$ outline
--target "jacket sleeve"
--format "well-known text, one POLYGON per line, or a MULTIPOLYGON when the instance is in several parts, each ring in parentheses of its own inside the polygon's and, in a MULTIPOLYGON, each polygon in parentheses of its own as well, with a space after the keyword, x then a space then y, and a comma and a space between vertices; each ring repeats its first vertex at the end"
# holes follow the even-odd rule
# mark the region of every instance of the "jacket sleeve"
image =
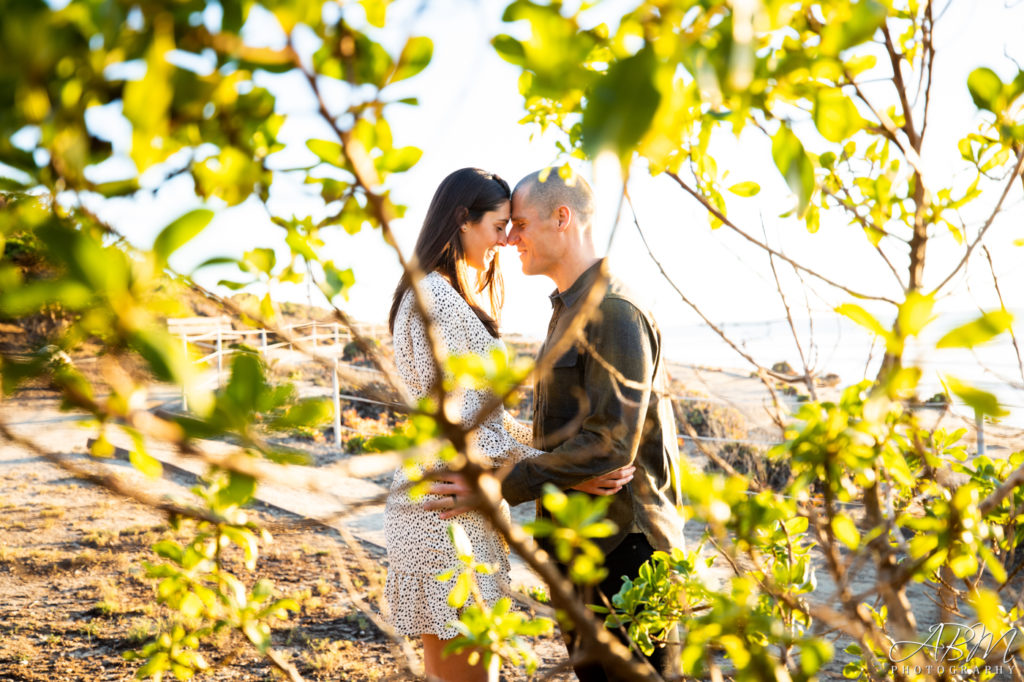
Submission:
POLYGON ((653 361, 650 330, 642 315, 630 302, 616 298, 605 298, 600 307, 600 318, 588 325, 585 335, 588 343, 581 349, 580 358, 585 363, 583 376, 585 399, 582 404, 584 413, 579 432, 548 453, 518 463, 503 480, 503 495, 511 505, 540 497, 544 484, 551 483, 561 490, 631 463, 636 455, 650 398, 653 361))

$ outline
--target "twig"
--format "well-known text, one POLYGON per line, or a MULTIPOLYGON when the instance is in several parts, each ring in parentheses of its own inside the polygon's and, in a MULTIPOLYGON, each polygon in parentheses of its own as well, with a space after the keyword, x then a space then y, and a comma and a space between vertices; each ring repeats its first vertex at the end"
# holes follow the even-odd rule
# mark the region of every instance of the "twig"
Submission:
POLYGON ((736 352, 756 368, 759 378, 766 387, 772 398, 776 411, 776 421, 781 421, 780 414, 784 412, 774 388, 768 380, 767 376, 789 381, 790 377, 774 372, 763 367, 751 356, 740 348, 717 326, 704 314, 702 310, 685 295, 668 274, 660 261, 655 255, 647 240, 630 199, 629 205, 633 215, 633 220, 642 241, 652 261, 656 264, 664 278, 675 291, 684 303, 697 313, 706 324, 736 352))
MULTIPOLYGON (((889 236, 884 230, 872 224, 864 217, 857 212, 855 207, 853 198, 850 194, 849 189, 845 186, 840 187, 846 196, 847 201, 843 201, 842 197, 840 197, 826 188, 822 188, 826 195, 835 199, 839 206, 846 210, 865 230, 876 230, 885 236, 889 236)), ((872 239, 873 247, 883 260, 893 274, 901 288, 905 289, 906 285, 903 281, 902 277, 888 256, 883 250, 880 243, 875 244, 872 239)))
MULTIPOLYGON (((992 277, 995 290, 1002 310, 1007 310, 1000 288, 998 278, 995 271, 993 260, 987 246, 982 245, 982 250, 986 257, 992 277)), ((1016 336, 1011 325, 1008 329, 1015 352, 1022 381, 1024 381, 1024 363, 1016 336)))
MULTIPOLYGON (((898 53, 892 39, 887 22, 883 22, 881 28, 887 53, 893 70, 892 80, 897 91, 904 114, 904 123, 903 130, 916 153, 920 154, 921 139, 914 127, 912 110, 906 95, 906 89, 902 74, 902 55, 898 53)), ((920 176, 922 174, 915 166, 920 176)))
MULTIPOLYGON (((787 321, 793 337, 804 372, 804 380, 809 392, 811 399, 816 402, 818 400, 811 371, 806 360, 800 340, 792 316, 790 308, 786 299, 774 262, 774 256, 769 253, 768 255, 771 270, 776 283, 776 287, 785 311, 787 321)), ((768 236, 762 215, 761 220, 765 243, 768 243, 768 236)))
POLYGON ((939 291, 965 266, 973 251, 982 240, 1001 210, 1002 205, 1021 170, 1024 165, 1024 146, 1022 146, 1017 155, 1016 163, 994 209, 980 229, 975 239, 969 244, 963 257, 953 269, 932 292, 932 296, 939 291))
POLYGON ((7 424, 0 420, 0 434, 10 442, 33 452, 63 470, 78 478, 94 483, 110 492, 173 516, 179 516, 217 524, 223 523, 224 519, 197 508, 186 507, 172 503, 147 493, 111 474, 97 472, 73 462, 66 456, 51 452, 34 442, 11 431, 7 424))
MULTIPOLYGON (((357 609, 387 636, 389 643, 396 654, 396 659, 403 661, 408 671, 415 675, 421 673, 416 662, 418 658, 408 640, 399 635, 384 618, 380 617, 362 598, 356 588, 350 572, 339 552, 335 548, 334 557, 340 579, 357 609)), ((345 544, 358 563, 368 582, 373 584, 372 577, 377 575, 376 566, 369 561, 362 547, 345 527, 335 527, 345 544)), ((386 600, 377 600, 386 609, 386 600)), ((379 592, 379 580, 376 586, 379 592)))
POLYGON ((723 214, 698 192, 691 187, 674 172, 666 171, 667 175, 673 179, 685 191, 697 200, 706 210, 717 218, 726 226, 751 243, 765 250, 795 267, 820 280, 857 298, 868 300, 875 300, 885 302, 897 306, 898 302, 886 297, 859 292, 837 282, 797 262, 747 234, 723 214))

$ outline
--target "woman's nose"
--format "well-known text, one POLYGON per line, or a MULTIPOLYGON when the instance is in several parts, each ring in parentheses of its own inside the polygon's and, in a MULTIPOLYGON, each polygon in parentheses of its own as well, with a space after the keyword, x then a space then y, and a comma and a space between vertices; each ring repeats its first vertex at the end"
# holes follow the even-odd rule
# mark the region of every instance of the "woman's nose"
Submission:
POLYGON ((499 235, 496 243, 500 246, 505 246, 508 242, 508 238, 505 232, 503 230, 499 235))

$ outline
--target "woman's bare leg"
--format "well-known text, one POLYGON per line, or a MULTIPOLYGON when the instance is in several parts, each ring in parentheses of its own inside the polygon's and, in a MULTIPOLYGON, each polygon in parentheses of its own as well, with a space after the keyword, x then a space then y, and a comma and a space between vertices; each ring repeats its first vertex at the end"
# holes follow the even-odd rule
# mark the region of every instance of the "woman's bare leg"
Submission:
POLYGON ((478 660, 476 665, 471 666, 468 661, 470 652, 466 651, 456 654, 443 655, 443 651, 449 640, 441 640, 437 636, 429 634, 422 635, 425 671, 428 679, 442 680, 444 682, 498 682, 498 672, 497 659, 492 659, 491 670, 485 669, 482 660, 478 660))

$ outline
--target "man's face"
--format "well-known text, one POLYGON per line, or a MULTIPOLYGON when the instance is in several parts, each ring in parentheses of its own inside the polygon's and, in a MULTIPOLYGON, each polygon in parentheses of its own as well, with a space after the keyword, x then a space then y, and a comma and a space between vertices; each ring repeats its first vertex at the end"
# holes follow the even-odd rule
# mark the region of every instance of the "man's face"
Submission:
POLYGON ((557 249, 560 235, 557 230, 557 221, 555 212, 548 216, 543 215, 536 205, 530 200, 529 193, 520 191, 513 195, 511 211, 511 226, 507 239, 508 244, 517 247, 523 272, 527 275, 549 275, 558 259, 557 249))

